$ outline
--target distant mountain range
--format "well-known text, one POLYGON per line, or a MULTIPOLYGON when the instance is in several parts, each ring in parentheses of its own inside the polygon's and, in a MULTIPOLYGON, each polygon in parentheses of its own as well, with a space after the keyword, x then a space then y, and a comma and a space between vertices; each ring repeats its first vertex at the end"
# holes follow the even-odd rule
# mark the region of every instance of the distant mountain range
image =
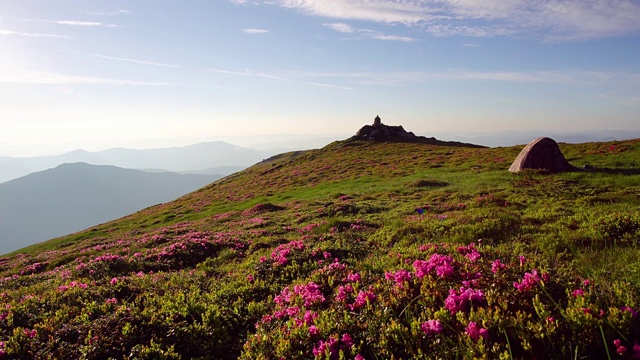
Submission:
POLYGON ((577 132, 573 133, 561 132, 537 131, 514 131, 484 134, 470 133, 465 134, 451 133, 437 133, 436 137, 445 139, 458 141, 493 147, 521 145, 527 144, 539 137, 549 137, 558 142, 573 143, 598 142, 602 142, 618 140, 624 140, 640 138, 640 131, 626 131, 606 130, 594 132, 577 132))
POLYGON ((26 158, 0 157, 0 183, 21 177, 34 172, 52 168, 64 163, 82 162, 95 165, 111 165, 123 168, 138 169, 154 169, 150 171, 162 171, 227 175, 252 165, 272 155, 272 152, 257 150, 238 146, 220 141, 194 144, 190 146, 139 150, 120 148, 115 148, 97 152, 91 152, 83 150, 76 150, 61 155, 30 157, 26 158))
MULTIPOLYGON (((169 201, 196 190, 222 177, 222 175, 179 174, 164 172, 148 172, 110 166, 90 165, 85 163, 62 164, 54 168, 32 174, 0 184, 0 255, 41 241, 71 233, 124 216, 152 205, 169 201)), ((89 157, 91 153, 83 153, 89 157)))

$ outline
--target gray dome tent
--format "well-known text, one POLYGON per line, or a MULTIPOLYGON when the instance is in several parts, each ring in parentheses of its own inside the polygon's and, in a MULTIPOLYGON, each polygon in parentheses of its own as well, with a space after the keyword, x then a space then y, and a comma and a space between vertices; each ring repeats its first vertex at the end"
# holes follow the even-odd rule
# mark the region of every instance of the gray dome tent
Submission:
POLYGON ((573 166, 565 159, 557 143, 553 139, 546 137, 540 137, 528 144, 519 154, 508 170, 511 172, 518 172, 527 169, 531 169, 546 170, 552 172, 578 171, 580 169, 573 166))

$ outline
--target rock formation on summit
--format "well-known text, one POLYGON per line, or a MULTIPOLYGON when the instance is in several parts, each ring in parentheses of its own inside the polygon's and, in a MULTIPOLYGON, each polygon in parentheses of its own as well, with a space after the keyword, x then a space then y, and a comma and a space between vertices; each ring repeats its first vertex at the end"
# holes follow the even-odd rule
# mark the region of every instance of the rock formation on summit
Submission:
POLYGON ((557 143, 553 139, 546 137, 540 137, 528 144, 519 154, 508 170, 511 172, 518 172, 527 169, 531 169, 544 170, 554 172, 581 171, 582 170, 570 164, 564 157, 557 143))
POLYGON ((354 137, 362 140, 381 141, 403 141, 415 139, 417 138, 414 133, 405 131, 402 126, 390 126, 382 124, 380 117, 376 116, 373 125, 366 125, 359 130, 354 137))
POLYGON ((375 117, 373 125, 364 125, 350 140, 361 140, 381 142, 398 142, 421 143, 449 146, 474 147, 483 147, 485 146, 455 142, 442 141, 438 140, 433 137, 429 138, 421 136, 417 136, 412 132, 408 132, 401 126, 392 126, 383 124, 379 116, 375 117))

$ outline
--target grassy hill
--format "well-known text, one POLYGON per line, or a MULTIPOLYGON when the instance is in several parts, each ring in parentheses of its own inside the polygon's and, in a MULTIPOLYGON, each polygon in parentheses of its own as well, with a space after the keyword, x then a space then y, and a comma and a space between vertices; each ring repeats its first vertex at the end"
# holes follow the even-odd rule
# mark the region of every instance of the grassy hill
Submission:
POLYGON ((0 349, 7 358, 160 359, 296 359, 300 358, 355 359, 475 358, 632 358, 640 353, 640 251, 637 246, 640 235, 640 140, 560 146, 566 158, 574 165, 590 164, 599 171, 558 174, 529 173, 509 174, 507 169, 522 147, 492 148, 450 147, 422 144, 347 141, 333 143, 322 149, 278 155, 179 199, 88 230, 26 248, 0 260, 0 349))

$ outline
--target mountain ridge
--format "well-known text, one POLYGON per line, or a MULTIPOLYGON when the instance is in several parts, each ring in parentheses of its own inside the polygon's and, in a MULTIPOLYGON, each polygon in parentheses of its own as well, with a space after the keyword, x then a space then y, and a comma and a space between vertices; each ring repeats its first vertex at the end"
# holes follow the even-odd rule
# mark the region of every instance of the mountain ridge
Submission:
POLYGON ((148 168, 156 168, 171 172, 196 171, 216 167, 231 166, 235 167, 240 166, 245 167, 253 164, 269 156, 269 152, 246 148, 220 141, 193 144, 188 146, 151 149, 137 149, 115 148, 94 152, 78 149, 58 155, 21 158, 6 157, 0 158, 0 183, 26 175, 30 173, 54 167, 63 163, 84 162, 96 165, 111 165, 123 168, 139 169, 148 168))
POLYGON ((6 252, 38 242, 85 229, 120 217, 155 204, 169 201, 205 185, 223 176, 221 175, 182 175, 170 173, 149 173, 137 170, 120 168, 112 165, 92 165, 85 163, 64 163, 54 168, 37 172, 0 184, 0 252, 6 252))

